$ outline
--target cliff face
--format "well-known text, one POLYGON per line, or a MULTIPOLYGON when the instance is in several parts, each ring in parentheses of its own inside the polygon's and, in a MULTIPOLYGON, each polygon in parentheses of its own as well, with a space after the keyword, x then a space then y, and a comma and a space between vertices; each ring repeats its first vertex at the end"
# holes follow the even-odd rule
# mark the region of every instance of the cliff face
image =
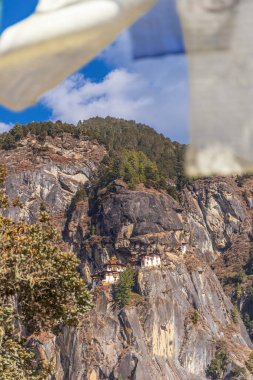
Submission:
MULTIPOLYGON (((178 263, 173 267, 156 270, 143 270, 139 272, 138 283, 141 295, 134 304, 120 312, 113 312, 109 289, 100 290, 96 296, 96 308, 83 322, 82 326, 78 330, 70 329, 65 329, 54 342, 56 357, 57 378, 76 379, 117 379, 120 373, 124 379, 152 380, 157 379, 205 379, 205 370, 215 353, 217 340, 222 340, 230 349, 231 362, 235 364, 242 364, 248 355, 251 345, 244 329, 241 324, 235 325, 231 317, 231 305, 224 295, 216 277, 206 268, 202 274, 202 268, 189 272, 184 264, 178 263), (200 318, 195 326, 191 320, 194 310, 198 310, 200 318)), ((48 355, 52 355, 51 346, 48 355)))
MULTIPOLYGON (((96 143, 83 139, 77 140, 67 135, 53 139, 48 137, 43 147, 31 138, 22 141, 20 147, 12 152, 0 151, 1 162, 5 163, 10 170, 5 189, 12 200, 19 199, 22 204, 8 209, 8 215, 16 219, 23 218, 32 223, 41 207, 50 212, 57 226, 63 231, 64 239, 80 258, 82 263, 81 268, 84 277, 91 285, 91 275, 100 270, 110 257, 115 256, 123 263, 143 253, 161 253, 162 267, 137 270, 136 291, 131 305, 119 311, 113 303, 110 286, 99 286, 93 291, 95 307, 84 319, 78 328, 65 328, 57 335, 43 335, 31 338, 31 343, 36 347, 39 357, 53 361, 56 375, 50 380, 116 380, 120 378, 135 380, 181 380, 206 379, 206 368, 215 355, 218 343, 225 346, 230 357, 226 365, 224 379, 231 379, 231 369, 237 366, 244 367, 253 346, 240 317, 235 318, 231 302, 225 293, 213 269, 223 281, 227 268, 236 271, 236 265, 243 265, 248 253, 247 245, 251 235, 251 219, 252 221, 250 180, 245 188, 239 188, 233 178, 228 179, 220 178, 195 181, 193 185, 183 191, 180 205, 164 192, 147 189, 140 185, 134 190, 129 190, 123 182, 117 181, 108 189, 101 190, 97 200, 89 201, 85 198, 71 202, 79 186, 85 182, 105 154, 105 149, 96 143), (187 242, 187 253, 181 251, 182 241, 187 242)), ((231 295, 231 289, 225 287, 227 294, 231 295)), ((245 378, 252 379, 248 371, 245 378)))
POLYGON ((7 212, 10 217, 14 219, 23 219, 29 222, 33 222, 37 217, 40 209, 46 210, 50 212, 57 223, 63 224, 66 210, 77 191, 80 185, 84 184, 102 159, 105 153, 104 147, 94 142, 89 141, 84 138, 76 139, 69 134, 64 134, 60 137, 47 137, 45 143, 41 145, 36 138, 31 136, 24 139, 19 142, 19 147, 14 150, 7 151, 1 150, 1 163, 7 167, 8 173, 8 177, 6 183, 6 190, 11 201, 21 203, 22 207, 10 207, 7 212))

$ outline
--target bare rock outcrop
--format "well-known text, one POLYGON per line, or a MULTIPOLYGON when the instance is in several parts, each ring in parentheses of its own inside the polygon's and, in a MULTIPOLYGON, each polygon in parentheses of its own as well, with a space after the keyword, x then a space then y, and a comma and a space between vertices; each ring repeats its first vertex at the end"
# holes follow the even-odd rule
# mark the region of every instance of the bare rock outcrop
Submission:
POLYGON ((45 142, 41 145, 34 136, 29 136, 25 139, 21 140, 18 147, 14 150, 6 151, 0 151, 1 163, 7 167, 8 175, 5 186, 10 200, 14 201, 14 206, 17 199, 22 207, 10 207, 7 212, 8 216, 15 220, 22 219, 31 223, 35 221, 41 208, 47 210, 62 227, 63 218, 68 207, 79 186, 87 182, 93 170, 97 168, 105 153, 105 148, 97 143, 83 138, 77 139, 68 134, 63 133, 61 137, 54 138, 47 136, 45 142))

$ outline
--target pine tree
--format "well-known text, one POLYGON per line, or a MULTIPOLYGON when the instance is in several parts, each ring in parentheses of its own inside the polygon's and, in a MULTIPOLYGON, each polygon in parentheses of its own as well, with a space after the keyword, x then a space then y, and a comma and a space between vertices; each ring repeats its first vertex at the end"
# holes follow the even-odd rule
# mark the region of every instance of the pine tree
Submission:
POLYGON ((220 342, 217 346, 215 356, 214 358, 208 366, 206 372, 207 378, 214 380, 218 380, 222 378, 227 366, 228 362, 228 353, 226 347, 221 343, 220 342))
POLYGON ((134 279, 135 275, 134 271, 130 265, 128 265, 125 271, 120 273, 119 279, 115 287, 115 301, 117 305, 121 308, 122 308, 130 303, 132 298, 132 289, 134 285, 134 279))
POLYGON ((253 274, 253 242, 250 242, 249 251, 249 256, 248 260, 246 264, 246 273, 249 275, 253 274))

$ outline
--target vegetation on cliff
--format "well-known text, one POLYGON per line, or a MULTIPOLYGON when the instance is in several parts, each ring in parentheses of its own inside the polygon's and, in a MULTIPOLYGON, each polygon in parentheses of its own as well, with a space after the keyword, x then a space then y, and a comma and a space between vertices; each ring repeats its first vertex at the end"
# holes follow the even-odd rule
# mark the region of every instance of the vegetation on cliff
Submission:
POLYGON ((68 133, 76 139, 85 138, 92 140, 96 140, 105 146, 108 153, 104 160, 93 184, 93 187, 100 188, 107 185, 113 180, 117 178, 121 178, 133 189, 137 183, 143 183, 148 187, 152 187, 166 190, 176 201, 180 201, 179 191, 189 183, 189 179, 184 176, 183 169, 183 165, 185 150, 185 146, 176 142, 174 142, 160 134, 150 127, 131 121, 109 117, 103 118, 97 117, 84 121, 80 121, 77 126, 59 121, 54 123, 50 121, 46 122, 33 122, 24 126, 17 124, 7 133, 0 134, 0 149, 9 150, 16 148, 21 140, 30 135, 36 136, 37 140, 46 147, 46 136, 54 137, 60 136, 64 133, 68 133), (169 178, 173 178, 174 185, 169 183, 169 178))
POLYGON ((249 355, 248 361, 246 362, 246 366, 248 370, 249 370, 252 375, 253 373, 253 353, 252 351, 249 355))
POLYGON ((114 296, 116 305, 117 305, 121 308, 122 308, 130 303, 132 299, 132 289, 134 285, 134 278, 135 274, 134 271, 130 265, 125 269, 125 271, 120 273, 119 279, 116 285, 115 284, 115 289, 114 296))
POLYGON ((114 180, 120 178, 129 185, 129 188, 134 189, 137 184, 142 183, 147 187, 151 187, 159 189, 161 188, 166 189, 166 180, 161 173, 156 164, 149 159, 143 152, 139 151, 124 150, 117 154, 105 157, 98 172, 96 173, 93 185, 95 187, 103 187, 107 186, 114 180))
MULTIPOLYGON (((34 367, 35 362, 33 353, 28 347, 24 332, 37 333, 54 328, 60 324, 76 325, 80 317, 92 307, 91 297, 83 280, 77 272, 79 262, 75 254, 61 250, 61 242, 58 234, 51 224, 47 215, 42 213, 38 222, 32 226, 21 222, 16 223, 6 218, 0 213, 0 253, 1 257, 0 264, 0 373, 4 375, 3 380, 40 380, 45 379, 44 371, 49 368, 44 364, 34 367)), ((5 168, 0 167, 0 180, 2 186, 6 173, 5 168)), ((1 189, 1 196, 2 202, 0 207, 7 207, 3 189, 1 189)))
POLYGON ((235 262, 236 265, 233 263, 227 266, 225 273, 224 271, 223 283, 228 292, 231 296, 232 301, 234 305, 234 311, 238 310, 237 311, 238 317, 241 316, 251 339, 253 339, 253 314, 252 310, 253 294, 253 241, 247 242, 248 248, 243 252, 245 256, 240 263, 235 262))
POLYGON ((47 136, 59 136, 63 133, 68 133, 77 138, 81 136, 85 136, 90 139, 95 140, 106 146, 109 155, 113 155, 117 154, 123 150, 129 150, 143 152, 151 161, 155 163, 163 176, 167 177, 176 177, 183 174, 183 161, 185 146, 176 142, 173 142, 146 125, 138 124, 133 121, 129 121, 109 117, 105 118, 96 117, 85 121, 79 122, 77 126, 60 122, 36 122, 30 123, 24 126, 17 124, 8 132, 0 135, 0 149, 11 149, 15 148, 20 140, 24 138, 29 134, 35 135, 42 143, 47 136))
MULTIPOLYGON (((237 365, 233 366, 233 362, 230 357, 227 349, 223 342, 218 342, 215 354, 215 356, 207 368, 206 374, 208 379, 217 380, 224 379, 225 374, 227 379, 236 379, 247 380, 247 375, 246 368, 238 366, 237 365), (228 368, 232 366, 228 374, 228 368)), ((249 362, 250 364, 250 357, 249 362)))
POLYGON ((226 348, 223 344, 219 344, 217 347, 214 358, 208 366, 207 369, 206 373, 208 378, 214 380, 222 379, 228 363, 228 353, 226 348))
POLYGON ((18 317, 17 313, 14 309, 13 305, 11 303, 8 305, 0 306, 0 374, 2 380, 45 380, 52 370, 51 363, 41 362, 35 364, 35 354, 27 345, 26 339, 22 337, 20 332, 17 327, 18 317))

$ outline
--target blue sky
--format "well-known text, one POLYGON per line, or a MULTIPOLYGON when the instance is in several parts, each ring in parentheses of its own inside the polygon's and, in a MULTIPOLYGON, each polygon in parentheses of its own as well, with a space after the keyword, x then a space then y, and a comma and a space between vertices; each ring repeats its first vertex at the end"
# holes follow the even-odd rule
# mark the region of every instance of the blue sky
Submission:
MULTIPOLYGON (((188 142, 188 98, 187 65, 184 55, 163 56, 150 59, 133 60, 129 32, 125 31, 115 42, 91 62, 75 74, 44 96, 36 105, 21 112, 14 112, 0 106, 0 130, 4 130, 17 122, 24 124, 31 121, 55 120, 60 119, 67 122, 76 123, 81 120, 97 115, 102 116, 109 115, 134 120, 145 123, 153 127, 159 132, 175 140, 182 142, 188 142)), ((34 11, 38 0, 4 0, 2 30, 30 15, 34 11)))

